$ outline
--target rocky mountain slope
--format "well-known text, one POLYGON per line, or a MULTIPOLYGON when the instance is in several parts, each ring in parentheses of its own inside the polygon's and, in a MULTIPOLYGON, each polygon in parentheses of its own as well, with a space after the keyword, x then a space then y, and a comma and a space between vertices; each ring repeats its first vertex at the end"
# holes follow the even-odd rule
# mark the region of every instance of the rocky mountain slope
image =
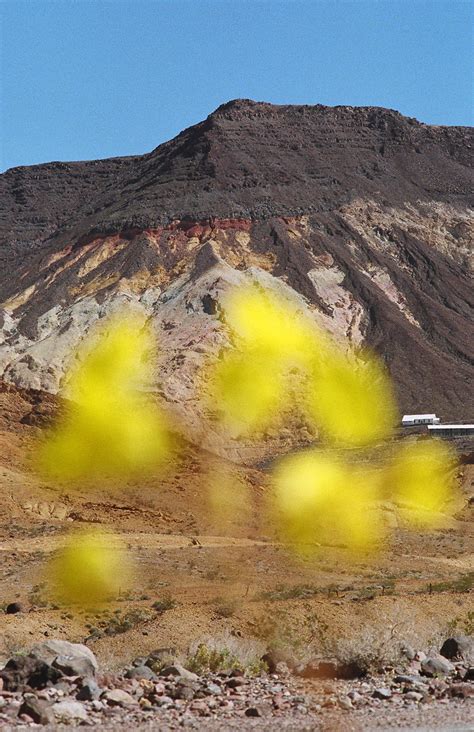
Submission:
MULTIPOLYGON (((187 433, 218 449, 220 438, 198 396, 204 385, 202 366, 229 341, 218 306, 228 288, 249 281, 259 282, 295 302, 338 338, 371 345, 382 355, 395 381, 402 410, 439 412, 443 418, 470 419, 474 411, 473 372, 473 166, 474 134, 471 128, 431 127, 387 109, 313 106, 278 106, 238 99, 220 107, 204 121, 145 155, 77 163, 55 163, 12 169, 0 176, 0 377, 20 387, 56 392, 62 389, 64 374, 75 348, 96 321, 126 303, 153 320, 160 347, 160 365, 154 389, 178 414, 187 433)), ((244 444, 239 444, 234 457, 244 458, 244 444)))

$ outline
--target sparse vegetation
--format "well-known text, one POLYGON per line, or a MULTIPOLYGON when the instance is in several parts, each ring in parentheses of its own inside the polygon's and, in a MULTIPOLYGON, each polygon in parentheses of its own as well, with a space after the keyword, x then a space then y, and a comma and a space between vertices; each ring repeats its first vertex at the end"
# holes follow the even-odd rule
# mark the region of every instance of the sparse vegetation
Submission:
POLYGON ((384 624, 369 622, 360 630, 348 636, 334 635, 326 621, 319 617, 310 604, 306 603, 304 607, 304 614, 302 619, 287 611, 279 612, 277 617, 269 611, 256 626, 256 632, 260 638, 266 642, 268 648, 285 656, 293 662, 305 664, 316 659, 331 659, 343 665, 357 667, 363 672, 378 671, 397 662, 400 658, 403 645, 414 640, 416 635, 411 617, 387 617, 384 624))
POLYGON ((156 601, 152 604, 152 608, 159 614, 163 614, 163 613, 176 607, 177 603, 175 600, 170 597, 166 597, 156 601))
POLYGON ((258 596, 258 599, 262 599, 274 601, 296 599, 307 599, 313 597, 321 592, 321 588, 306 584, 302 584, 293 586, 287 586, 279 584, 275 589, 275 590, 262 593, 258 596))
MULTIPOLYGON (((126 609, 127 610, 116 609, 112 611, 109 608, 102 611, 96 611, 94 618, 94 623, 89 622, 85 625, 91 635, 101 636, 104 635, 112 636, 126 632, 142 624, 150 621, 176 606, 176 601, 170 597, 166 597, 161 600, 154 602, 151 608, 139 606, 126 609)), ((86 620, 92 620, 88 616, 86 620)))
POLYGON ((302 619, 298 619, 288 611, 280 611, 277 617, 270 609, 259 619, 254 631, 259 639, 265 642, 267 648, 273 651, 281 652, 298 662, 306 662, 316 655, 325 644, 326 635, 328 628, 325 622, 319 619, 310 605, 307 602, 304 606, 304 615, 302 619))
POLYGON ((402 639, 398 631, 397 623, 375 628, 368 624, 359 632, 348 638, 341 638, 333 639, 327 646, 328 653, 341 664, 358 668, 362 672, 382 672, 386 667, 394 664, 401 659, 402 639))
POLYGON ((97 616, 96 627, 100 634, 104 634, 110 636, 114 636, 128 631, 135 627, 151 620, 155 617, 155 613, 150 608, 136 607, 122 611, 117 609, 113 613, 109 610, 106 610, 97 616))
POLYGON ((50 603, 46 596, 47 588, 45 582, 41 582, 33 586, 28 596, 28 599, 31 605, 41 608, 49 607, 50 603))
POLYGON ((223 618, 229 618, 233 616, 236 612, 238 608, 238 603, 234 600, 223 600, 222 598, 218 598, 214 601, 215 605, 215 612, 218 617, 223 618))
POLYGON ((393 580, 387 580, 383 584, 371 585, 357 589, 353 585, 345 586, 341 586, 334 583, 323 586, 319 586, 308 584, 300 584, 292 586, 288 586, 280 584, 273 590, 261 593, 255 598, 258 600, 283 601, 288 600, 307 600, 319 595, 325 596, 329 598, 336 597, 348 592, 356 592, 359 599, 372 599, 379 594, 385 595, 394 594, 395 588, 395 584, 393 580))
POLYGON ((448 623, 447 630, 448 635, 459 633, 470 635, 474 636, 474 611, 469 611, 463 616, 458 616, 448 623))
POLYGON ((214 672, 238 670, 249 676, 256 676, 268 671, 267 665, 261 659, 265 648, 257 642, 246 642, 229 635, 221 638, 212 638, 193 646, 184 664, 188 669, 196 673, 201 674, 208 672, 214 672))
POLYGON ((424 592, 428 591, 430 594, 434 592, 470 592, 474 587, 474 572, 469 572, 459 576, 459 577, 454 580, 444 581, 443 582, 431 583, 425 588, 424 592))

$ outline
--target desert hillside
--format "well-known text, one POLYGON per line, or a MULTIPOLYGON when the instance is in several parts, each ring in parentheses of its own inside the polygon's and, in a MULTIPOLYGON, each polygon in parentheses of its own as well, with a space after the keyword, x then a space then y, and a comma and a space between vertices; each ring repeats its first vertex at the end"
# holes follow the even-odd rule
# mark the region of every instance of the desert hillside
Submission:
POLYGON ((56 393, 60 390, 71 353, 96 321, 126 303, 142 310, 153 322, 163 357, 154 387, 158 396, 180 413, 190 437, 210 431, 209 446, 218 441, 195 397, 202 367, 227 341, 228 335, 219 317, 221 299, 229 288, 252 280, 291 299, 340 340, 372 346, 383 358, 395 382, 402 411, 435 411, 446 419, 470 419, 473 408, 472 253, 473 236, 472 171, 473 134, 471 128, 433 127, 382 108, 279 106, 236 99, 220 107, 205 120, 143 156, 75 163, 54 163, 8 170, 0 179, 1 342, 0 373, 9 384, 56 393))

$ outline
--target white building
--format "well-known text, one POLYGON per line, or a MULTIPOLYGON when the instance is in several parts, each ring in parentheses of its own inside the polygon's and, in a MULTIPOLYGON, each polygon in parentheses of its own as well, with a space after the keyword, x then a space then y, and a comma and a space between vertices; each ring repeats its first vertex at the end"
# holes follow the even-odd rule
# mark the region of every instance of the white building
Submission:
POLYGON ((474 424, 430 424, 427 429, 432 436, 447 437, 452 437, 453 438, 463 436, 474 436, 474 424))
POLYGON ((432 425, 438 425, 440 422, 440 418, 436 417, 436 414, 413 414, 409 415, 404 415, 402 419, 402 426, 432 425))

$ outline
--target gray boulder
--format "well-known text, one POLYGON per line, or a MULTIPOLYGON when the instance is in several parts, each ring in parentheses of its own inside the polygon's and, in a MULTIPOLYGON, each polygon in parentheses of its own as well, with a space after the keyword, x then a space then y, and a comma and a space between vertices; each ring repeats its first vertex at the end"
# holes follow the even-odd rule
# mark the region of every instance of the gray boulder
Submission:
POLYGON ((33 689, 41 689, 46 687, 49 682, 53 684, 59 681, 63 674, 60 670, 52 667, 43 661, 31 656, 25 656, 19 655, 11 658, 0 672, 0 679, 3 683, 3 687, 8 691, 21 691, 26 687, 33 689))
POLYGON ((190 681, 198 681, 198 675, 184 668, 181 664, 176 663, 171 665, 167 666, 160 671, 160 676, 166 677, 168 676, 172 676, 186 679, 190 681))
POLYGON ((85 656, 71 656, 58 656, 52 663, 53 667, 58 669, 66 676, 78 676, 84 678, 88 678, 95 675, 96 668, 92 662, 91 659, 85 656))
POLYGON ((139 702, 135 699, 132 695, 125 691, 121 689, 114 689, 106 691, 102 696, 102 699, 107 702, 111 706, 118 706, 125 707, 135 705, 139 702))
POLYGON ((79 701, 69 700, 65 700, 53 704, 52 709, 56 721, 68 723, 74 721, 87 721, 88 717, 86 709, 79 701))
POLYGON ((144 679, 147 680, 157 680, 157 676, 150 667, 143 665, 130 668, 125 673, 125 677, 129 679, 133 679, 140 680, 144 679))
POLYGON ((440 650, 440 654, 444 657, 450 660, 463 660, 469 662, 474 662, 474 637, 465 635, 460 635, 446 639, 440 650))
POLYGON ((89 661, 94 673, 98 668, 98 663, 96 658, 92 651, 85 645, 73 643, 63 640, 55 640, 53 639, 34 646, 31 651, 30 655, 52 666, 56 659, 61 658, 63 662, 67 659, 70 664, 80 659, 85 659, 89 661))
POLYGON ((444 657, 440 655, 431 655, 421 662, 421 672, 423 675, 431 677, 441 675, 447 675, 454 671, 454 667, 452 663, 444 657))

